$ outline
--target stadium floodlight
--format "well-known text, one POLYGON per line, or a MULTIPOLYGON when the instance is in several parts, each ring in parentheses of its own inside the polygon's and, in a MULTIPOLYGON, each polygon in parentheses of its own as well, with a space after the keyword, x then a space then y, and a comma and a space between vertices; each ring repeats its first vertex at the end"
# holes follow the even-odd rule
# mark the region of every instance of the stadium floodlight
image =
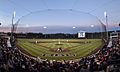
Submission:
POLYGON ((12 27, 14 23, 13 24, 14 17, 15 19, 16 12, 14 10, 12 17, 12 27))
MULTIPOLYGON (((92 24, 91 27, 92 28, 95 26, 92 24)), ((92 38, 95 38, 93 36, 93 32, 92 34, 92 38)))
POLYGON ((42 28, 46 29, 48 27, 45 26, 42 28))
POLYGON ((28 29, 29 25, 27 23, 26 25, 26 35, 28 33, 28 29))
POLYGON ((15 18, 16 14, 15 10, 13 13, 13 18, 15 18))
POLYGON ((107 12, 104 12, 104 17, 108 16, 107 15, 107 12))
POLYGON ((92 29, 94 26, 95 25, 91 25, 92 29))
MULTIPOLYGON (((46 29, 48 27, 45 26, 42 28, 46 29)), ((45 33, 45 37, 46 39, 46 35, 45 33)))
POLYGON ((16 13, 14 10, 12 17, 12 22, 11 33, 11 41, 13 39, 13 35, 14 27, 14 20, 16 13))
POLYGON ((105 21, 106 25, 107 33, 107 41, 109 39, 108 32, 108 21, 107 12, 104 12, 105 21))
MULTIPOLYGON (((77 27, 73 26, 73 28, 72 26, 73 30, 77 27)), ((75 35, 72 36, 75 38, 75 35)))
POLYGON ((77 27, 72 27, 73 29, 77 27))

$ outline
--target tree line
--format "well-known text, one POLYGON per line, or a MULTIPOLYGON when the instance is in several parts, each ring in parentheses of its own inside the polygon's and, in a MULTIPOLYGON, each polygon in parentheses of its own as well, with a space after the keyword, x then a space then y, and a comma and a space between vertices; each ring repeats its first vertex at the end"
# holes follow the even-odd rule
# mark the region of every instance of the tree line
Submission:
MULTIPOLYGON (((75 34, 62 33, 48 34, 39 33, 35 33, 29 32, 31 33, 14 33, 14 36, 17 38, 35 38, 48 39, 77 39, 78 38, 78 34, 77 33, 75 34)), ((89 38, 87 39, 92 38, 100 38, 105 37, 105 33, 97 32, 93 33, 85 33, 85 38, 89 38)))

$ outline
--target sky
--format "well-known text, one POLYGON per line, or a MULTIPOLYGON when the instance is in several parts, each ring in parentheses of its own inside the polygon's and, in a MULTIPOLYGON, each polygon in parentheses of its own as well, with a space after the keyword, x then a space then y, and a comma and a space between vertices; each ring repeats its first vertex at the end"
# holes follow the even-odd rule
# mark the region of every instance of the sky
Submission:
MULTIPOLYGON (((109 28, 109 30, 116 30, 116 29, 120 30, 120 26, 119 28, 118 25, 120 22, 120 0, 0 0, 0 22, 2 23, 0 31, 4 31, 5 32, 10 31, 10 28, 9 29, 5 27, 12 27, 11 26, 12 15, 15 10, 16 14, 16 15, 14 19, 14 23, 19 19, 21 19, 19 23, 20 24, 22 24, 18 26, 20 26, 32 28, 33 33, 34 32, 71 32, 76 32, 79 30, 91 31, 100 30, 98 27, 98 26, 93 29, 83 28, 83 26, 89 26, 92 24, 99 24, 96 18, 95 20, 95 16, 96 17, 103 23, 106 24, 105 21, 104 12, 107 12, 109 28), (47 26, 46 30, 44 30, 43 26, 47 26), (72 29, 73 26, 76 26, 76 29, 72 29), (33 28, 34 26, 38 26, 34 28, 33 28), (69 11, 72 10, 74 11, 69 11), (90 14, 85 14, 88 13, 90 14), (22 17, 23 16, 25 17, 22 17)), ((27 32, 31 30, 31 29, 24 29, 21 31, 25 31, 27 32)))

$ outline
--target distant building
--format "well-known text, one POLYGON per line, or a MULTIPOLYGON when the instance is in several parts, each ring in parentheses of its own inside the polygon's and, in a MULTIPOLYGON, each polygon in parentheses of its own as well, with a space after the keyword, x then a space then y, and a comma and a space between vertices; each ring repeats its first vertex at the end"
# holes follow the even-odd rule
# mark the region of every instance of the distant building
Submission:
POLYGON ((12 47, 10 41, 10 36, 8 36, 8 35, 4 33, 0 33, 0 43, 3 41, 1 40, 5 40, 7 43, 7 47, 12 47))
POLYGON ((110 40, 113 42, 111 43, 116 43, 120 44, 120 32, 114 32, 110 33, 110 40))
POLYGON ((8 35, 2 32, 0 34, 0 38, 8 38, 8 35))

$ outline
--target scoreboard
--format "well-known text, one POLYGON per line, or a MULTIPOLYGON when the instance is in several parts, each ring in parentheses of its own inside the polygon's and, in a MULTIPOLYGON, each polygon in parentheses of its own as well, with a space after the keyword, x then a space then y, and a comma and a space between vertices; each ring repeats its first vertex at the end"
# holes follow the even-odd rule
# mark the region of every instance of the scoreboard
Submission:
POLYGON ((78 38, 85 38, 85 31, 79 31, 78 34, 78 38))

